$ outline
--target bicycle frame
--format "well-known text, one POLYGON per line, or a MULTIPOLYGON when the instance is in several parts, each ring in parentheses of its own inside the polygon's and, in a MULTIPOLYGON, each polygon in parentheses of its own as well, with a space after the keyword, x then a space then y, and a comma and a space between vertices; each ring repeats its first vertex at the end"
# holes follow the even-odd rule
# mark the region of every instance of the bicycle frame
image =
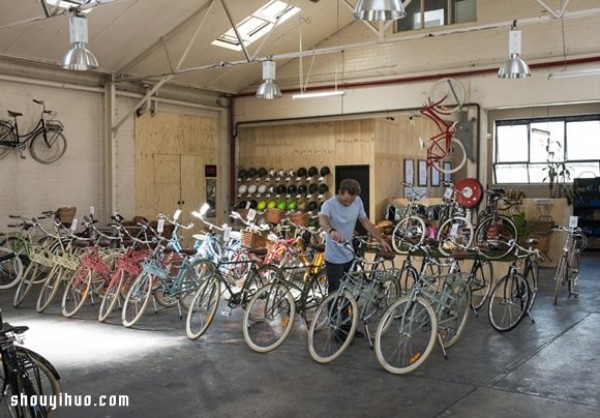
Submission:
POLYGON ((430 103, 419 111, 420 114, 433 122, 439 131, 439 133, 430 138, 427 148, 427 167, 449 155, 452 151, 451 144, 452 137, 456 131, 456 122, 449 123, 440 117, 435 107, 437 105, 445 101, 445 97, 435 103, 430 103))

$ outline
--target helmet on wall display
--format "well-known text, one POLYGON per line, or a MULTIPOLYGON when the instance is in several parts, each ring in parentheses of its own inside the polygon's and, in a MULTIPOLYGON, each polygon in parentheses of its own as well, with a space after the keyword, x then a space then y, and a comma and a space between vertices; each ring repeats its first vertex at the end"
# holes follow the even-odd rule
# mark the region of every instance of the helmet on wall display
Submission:
POLYGON ((278 187, 277 185, 276 192, 279 194, 285 194, 287 189, 285 185, 279 185, 278 187))
POLYGON ((308 190, 309 194, 313 194, 317 192, 319 188, 318 184, 314 183, 312 183, 311 185, 310 183, 308 190))
POLYGON ((267 202, 263 200, 262 200, 258 202, 257 206, 257 210, 261 211, 266 209, 267 207, 267 202))
POLYGON ((313 166, 308 169, 308 177, 312 177, 318 174, 318 168, 313 166))
POLYGON ((248 177, 254 177, 256 176, 258 172, 257 169, 253 168, 250 168, 248 171, 248 177))
POLYGON ((297 191, 298 194, 306 194, 307 192, 307 186, 303 184, 298 186, 297 191))
POLYGON ((292 200, 287 203, 287 209, 290 210, 296 210, 297 206, 297 202, 292 200))
POLYGON ((248 176, 248 171, 245 169, 240 169, 238 174, 238 178, 243 179, 248 176))
POLYGON ((248 193, 250 194, 252 194, 256 193, 257 189, 257 185, 253 184, 248 187, 248 193))
POLYGON ((315 201, 311 201, 310 203, 309 201, 307 208, 308 206, 308 211, 313 211, 317 209, 318 207, 318 203, 315 201))
POLYGON ((323 177, 326 177, 329 173, 330 175, 330 170, 328 166, 323 166, 320 171, 320 175, 323 177))
POLYGON ((307 169, 303 167, 300 167, 297 171, 297 176, 299 177, 303 177, 307 176, 307 169))
POLYGON ((284 201, 279 201, 277 204, 277 209, 285 211, 287 206, 286 202, 284 201))
POLYGON ((302 200, 297 203, 297 210, 302 211, 306 211, 307 205, 307 204, 305 200, 302 200))
POLYGON ((268 202, 267 207, 272 209, 276 208, 277 204, 277 202, 272 200, 268 202))
POLYGON ((256 200, 251 200, 250 203, 250 208, 255 209, 257 207, 258 203, 256 200))
POLYGON ((266 168, 262 167, 258 169, 258 175, 259 177, 263 177, 267 176, 268 172, 266 168))
POLYGON ((249 187, 244 184, 243 184, 238 187, 238 194, 241 195, 246 193, 249 187))
POLYGON ((324 194, 328 192, 329 190, 329 186, 326 184, 324 183, 319 185, 318 190, 320 194, 324 194))
POLYGON ((267 188, 267 186, 263 184, 262 184, 258 186, 258 190, 257 190, 259 194, 262 194, 266 192, 267 188))
POLYGON ((297 186, 293 184, 291 184, 287 189, 288 194, 295 194, 297 191, 297 186))

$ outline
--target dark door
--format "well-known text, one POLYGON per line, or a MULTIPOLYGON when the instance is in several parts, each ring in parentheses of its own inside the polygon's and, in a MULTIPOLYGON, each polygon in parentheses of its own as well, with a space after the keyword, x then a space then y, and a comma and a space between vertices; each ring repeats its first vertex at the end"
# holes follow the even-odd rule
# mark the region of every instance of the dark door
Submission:
MULTIPOLYGON (((336 194, 338 189, 340 181, 346 178, 353 178, 359 182, 361 189, 360 197, 364 205, 365 211, 369 216, 370 212, 370 208, 369 204, 370 200, 370 193, 369 182, 370 178, 369 173, 369 165, 350 165, 346 166, 335 166, 335 182, 336 180, 335 188, 336 194)), ((361 224, 357 222, 357 226, 356 229, 360 235, 365 235, 366 231, 361 224)))

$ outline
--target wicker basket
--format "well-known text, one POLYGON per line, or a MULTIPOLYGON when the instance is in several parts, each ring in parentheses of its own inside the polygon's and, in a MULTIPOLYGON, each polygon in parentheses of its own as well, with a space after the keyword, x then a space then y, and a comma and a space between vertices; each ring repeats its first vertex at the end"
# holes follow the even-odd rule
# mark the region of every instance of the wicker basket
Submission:
POLYGON ((309 218, 309 214, 307 213, 299 212, 296 212, 289 214, 288 217, 290 221, 297 225, 299 225, 305 227, 307 226, 309 218))
POLYGON ((56 213, 58 218, 65 227, 70 227, 72 223, 76 213, 76 207, 62 207, 57 209, 56 213))
POLYGON ((274 224, 279 224, 280 222, 283 218, 285 214, 285 212, 281 210, 272 208, 267 208, 265 212, 265 218, 267 222, 274 224))
POLYGON ((266 247, 268 239, 259 234, 250 231, 242 230, 241 233, 241 242, 243 246, 251 248, 262 248, 266 247))

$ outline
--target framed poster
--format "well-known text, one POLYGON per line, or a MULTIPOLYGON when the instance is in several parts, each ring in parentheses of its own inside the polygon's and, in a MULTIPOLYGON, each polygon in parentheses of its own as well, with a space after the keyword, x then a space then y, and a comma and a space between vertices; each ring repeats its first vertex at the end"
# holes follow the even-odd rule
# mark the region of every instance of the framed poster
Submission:
POLYGON ((439 187, 440 185, 440 171, 439 171, 434 167, 432 165, 431 170, 431 186, 434 187, 439 187))
MULTIPOLYGON (((448 170, 452 169, 452 162, 450 161, 444 161, 443 164, 443 168, 445 171, 448 170)), ((444 177, 443 178, 445 182, 452 182, 452 173, 444 173, 444 177)))
POLYGON ((414 184, 414 160, 410 159, 405 159, 404 162, 404 182, 407 183, 414 184))
POLYGON ((416 185, 423 187, 427 186, 427 165, 426 160, 418 160, 418 184, 416 185))

